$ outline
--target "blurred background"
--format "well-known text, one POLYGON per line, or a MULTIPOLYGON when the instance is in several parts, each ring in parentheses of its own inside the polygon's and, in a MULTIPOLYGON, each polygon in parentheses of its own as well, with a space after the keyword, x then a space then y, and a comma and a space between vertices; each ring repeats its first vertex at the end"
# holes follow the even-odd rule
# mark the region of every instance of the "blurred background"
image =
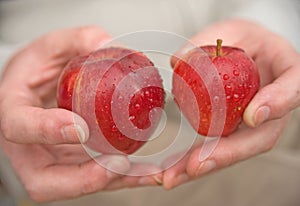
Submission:
MULTIPOLYGON (((79 0, 1 0, 0 5, 0 69, 5 63, 10 55, 25 44, 43 34, 56 29, 91 24, 100 25, 114 37, 122 34, 139 30, 152 29, 173 32, 188 38, 195 34, 201 29, 213 22, 229 17, 238 16, 258 21, 274 31, 286 37, 300 52, 300 9, 299 1, 243 0, 230 0, 221 2, 217 0, 154 0, 150 1, 120 0, 83 1, 79 0)), ((91 195, 73 200, 44 204, 58 206, 95 205, 118 205, 122 199, 131 200, 121 205, 146 205, 150 203, 154 205, 177 205, 176 196, 186 196, 186 205, 222 205, 239 206, 243 205, 280 206, 296 206, 300 205, 299 193, 300 189, 300 108, 294 113, 287 129, 274 149, 267 153, 238 164, 212 175, 207 176, 167 192, 162 189, 152 188, 142 188, 132 189, 130 194, 128 190, 123 190, 91 195), (161 199, 160 195, 166 196, 164 203, 161 199), (141 198, 136 199, 131 194, 133 193, 141 198)), ((15 175, 7 158, 1 152, 0 159, 0 206, 23 206, 37 205, 29 200, 22 186, 15 175)))

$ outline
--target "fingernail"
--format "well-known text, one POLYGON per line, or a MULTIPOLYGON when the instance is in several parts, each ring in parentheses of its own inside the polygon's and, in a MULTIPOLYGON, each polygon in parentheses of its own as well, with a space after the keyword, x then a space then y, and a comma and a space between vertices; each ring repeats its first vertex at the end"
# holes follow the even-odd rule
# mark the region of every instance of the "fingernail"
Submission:
POLYGON ((216 165, 215 161, 211 160, 207 160, 207 161, 202 162, 199 166, 197 170, 195 175, 198 176, 205 174, 213 170, 216 166, 216 165))
POLYGON ((269 118, 270 112, 270 108, 267 106, 263 106, 261 107, 256 111, 255 116, 255 122, 254 120, 255 126, 258 126, 264 122, 269 118))
POLYGON ((74 141, 74 137, 78 138, 82 144, 86 142, 88 138, 81 126, 77 124, 72 124, 64 127, 63 127, 61 132, 62 132, 63 137, 67 140, 74 141))
POLYGON ((139 185, 162 185, 162 181, 159 177, 155 176, 151 177, 153 176, 146 176, 148 177, 143 177, 139 179, 139 182, 138 180, 139 185))
POLYGON ((115 175, 118 174, 124 175, 124 173, 128 171, 130 167, 130 164, 129 166, 128 161, 124 161, 126 160, 122 157, 116 157, 108 161, 108 162, 105 166, 107 170, 107 177, 110 178, 115 175))
POLYGON ((153 178, 157 184, 158 185, 163 185, 163 183, 162 179, 156 176, 153 177, 153 178))

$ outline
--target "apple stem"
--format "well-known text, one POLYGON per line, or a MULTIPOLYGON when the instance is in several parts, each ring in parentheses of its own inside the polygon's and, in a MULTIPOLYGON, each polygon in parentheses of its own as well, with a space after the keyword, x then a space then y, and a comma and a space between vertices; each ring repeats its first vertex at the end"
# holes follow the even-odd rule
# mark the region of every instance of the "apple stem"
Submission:
POLYGON ((222 39, 217 39, 217 45, 216 56, 220 56, 221 54, 221 53, 222 39))

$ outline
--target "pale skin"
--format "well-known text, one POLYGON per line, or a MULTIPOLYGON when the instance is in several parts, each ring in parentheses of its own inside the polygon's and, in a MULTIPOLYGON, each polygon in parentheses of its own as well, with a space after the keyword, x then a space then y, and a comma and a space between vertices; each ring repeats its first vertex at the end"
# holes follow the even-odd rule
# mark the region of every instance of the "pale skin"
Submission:
MULTIPOLYGON (((1 133, 0 143, 29 194, 36 201, 47 201, 72 198, 95 192, 144 185, 156 185, 161 181, 166 189, 170 189, 190 180, 198 178, 207 173, 218 170, 267 151, 273 147, 287 124, 289 113, 300 104, 300 83, 298 79, 300 75, 300 56, 286 40, 260 26, 247 21, 239 20, 229 20, 212 25, 202 31, 191 40, 198 45, 214 44, 216 39, 222 37, 225 45, 233 45, 243 48, 248 54, 254 58, 260 71, 262 88, 249 105, 244 114, 245 124, 238 130, 227 138, 223 138, 216 149, 208 159, 212 160, 207 164, 199 162, 198 158, 201 145, 195 146, 182 161, 160 174, 144 177, 131 177, 113 173, 100 166, 85 153, 80 144, 80 137, 73 126, 65 130, 66 136, 61 135, 63 126, 74 124, 74 114, 70 111, 54 108, 55 88, 59 74, 68 60, 77 55, 90 52, 97 48, 110 37, 105 32, 96 27, 90 27, 71 29, 51 33, 33 42, 14 56, 6 67, 0 83, 0 109, 1 133), (259 110, 263 105, 271 109, 269 113, 266 108, 259 110)), ((133 165, 124 157, 106 155, 98 158, 106 165, 125 172, 140 166, 133 165)), ((87 140, 89 134, 86 123, 77 115, 76 122, 83 130, 82 141, 87 140)))
MULTIPOLYGON (((244 122, 239 129, 228 137, 221 139, 216 149, 209 158, 202 162, 199 162, 199 154, 201 150, 201 145, 190 151, 188 155, 181 161, 173 167, 164 172, 163 181, 165 189, 169 189, 188 181, 229 166, 238 162, 268 151, 273 148, 286 126, 288 122, 290 112, 300 105, 300 84, 299 80, 300 70, 300 56, 287 40, 261 26, 251 22, 243 20, 228 20, 213 25, 203 30, 190 40, 197 45, 215 44, 216 39, 221 37, 225 40, 225 44, 242 48, 254 59, 259 69, 261 82, 261 88, 247 107, 243 117, 244 122)), ((173 65, 176 58, 172 58, 173 65)), ((181 55, 180 51, 177 56, 181 55)))
POLYGON ((59 75, 65 65, 72 57, 82 54, 86 54, 93 51, 106 41, 110 39, 109 35, 97 27, 91 26, 80 28, 62 30, 51 33, 38 39, 13 56, 5 68, 0 85, 0 106, 1 126, 0 141, 1 147, 6 154, 29 194, 33 200, 41 202, 64 199, 68 199, 99 191, 144 185, 155 185, 162 179, 161 174, 143 177, 132 177, 114 173, 108 169, 122 173, 138 168, 139 166, 131 164, 125 157, 114 155, 104 155, 98 158, 102 165, 101 166, 89 157, 83 148, 77 131, 71 126, 64 130, 61 128, 74 124, 74 116, 76 120, 76 124, 82 128, 83 135, 82 141, 87 140, 89 133, 86 123, 82 118, 70 111, 56 108, 55 102, 56 86, 59 75))

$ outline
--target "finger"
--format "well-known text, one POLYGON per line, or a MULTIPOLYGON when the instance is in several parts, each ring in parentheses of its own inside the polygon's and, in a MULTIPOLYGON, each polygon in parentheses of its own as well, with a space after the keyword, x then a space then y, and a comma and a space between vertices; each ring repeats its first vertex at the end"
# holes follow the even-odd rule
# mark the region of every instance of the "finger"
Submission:
POLYGON ((188 161, 187 166, 187 174, 193 177, 198 177, 208 173, 231 165, 259 154, 265 152, 269 150, 274 146, 283 130, 287 122, 288 117, 284 117, 283 119, 270 121, 265 123, 259 127, 254 129, 249 128, 241 129, 236 132, 230 136, 226 138, 221 138, 221 139, 217 147, 211 155, 207 159, 203 161, 199 161, 200 153, 202 148, 200 147, 193 151, 188 161))
POLYGON ((158 186, 162 185, 162 179, 163 177, 161 169, 154 165, 148 164, 135 163, 137 164, 131 164, 131 168, 130 170, 126 172, 125 176, 122 177, 111 182, 107 185, 105 189, 110 190, 114 190, 123 188, 127 187, 131 188, 133 187, 148 186, 158 186))
POLYGON ((112 172, 113 171, 120 171, 125 173, 130 168, 130 164, 128 160, 125 156, 111 155, 102 155, 96 159, 101 162, 101 166, 93 160, 77 165, 51 165, 39 171, 35 171, 35 173, 39 172, 37 175, 28 177, 25 182, 25 186, 32 199, 39 202, 59 200, 73 198, 103 190, 108 183, 118 178, 123 175, 112 172))
POLYGON ((44 148, 49 151, 51 151, 53 158, 55 158, 57 164, 78 164, 90 160, 91 158, 89 154, 83 146, 79 144, 78 145, 70 144, 62 144, 58 145, 54 145, 56 146, 50 145, 43 145, 43 149, 44 148))
POLYGON ((62 109, 44 109, 36 107, 24 106, 19 106, 11 110, 6 110, 5 112, 1 112, 1 116, 0 123, 2 133, 6 140, 17 143, 26 143, 49 144, 61 144, 66 143, 70 144, 75 143, 82 143, 86 142, 89 136, 89 132, 88 127, 85 121, 79 116, 69 111, 62 109))
POLYGON ((299 79, 300 73, 300 61, 292 61, 299 59, 300 56, 295 53, 291 51, 285 59, 289 59, 289 62, 282 63, 282 58, 274 57, 274 61, 272 70, 275 75, 279 77, 274 81, 261 89, 255 96, 246 109, 243 116, 245 121, 249 126, 254 127, 259 125, 268 120, 277 119, 282 117, 300 105, 300 83, 299 79), (290 60, 291 56, 293 60, 290 60), (284 71, 281 74, 280 71, 284 71))
POLYGON ((186 173, 186 166, 188 159, 189 155, 186 155, 186 156, 174 165, 164 171, 163 180, 163 184, 164 188, 168 190, 173 188, 186 182, 190 179, 188 175, 186 173))
POLYGON ((84 27, 80 27, 62 30, 55 31, 44 36, 40 38, 33 42, 32 46, 35 51, 36 55, 43 60, 58 58, 69 58, 78 55, 89 53, 97 49, 111 39, 108 33, 103 30, 97 26, 86 26, 84 27))
POLYGON ((145 186, 158 186, 162 185, 162 174, 155 174, 157 175, 139 176, 124 176, 120 178, 115 180, 107 185, 105 189, 108 190, 115 190, 125 188, 131 188, 145 186))
MULTIPOLYGON (((55 31, 43 36, 36 40, 20 51, 11 59, 7 65, 4 73, 6 82, 24 86, 27 81, 30 86, 39 85, 41 81, 45 78, 45 72, 49 73, 49 68, 57 68, 62 69, 71 58, 78 55, 89 53, 97 49, 112 38, 103 30, 96 26, 88 26, 84 27, 74 28, 55 31)), ((54 71, 55 74, 58 73, 54 71)))
POLYGON ((163 176, 163 184, 164 188, 168 190, 187 182, 191 179, 188 175, 186 170, 187 164, 188 161, 192 151, 200 145, 204 143, 200 140, 192 146, 187 153, 184 151, 177 153, 174 154, 167 158, 163 163, 163 167, 165 170, 163 176))

